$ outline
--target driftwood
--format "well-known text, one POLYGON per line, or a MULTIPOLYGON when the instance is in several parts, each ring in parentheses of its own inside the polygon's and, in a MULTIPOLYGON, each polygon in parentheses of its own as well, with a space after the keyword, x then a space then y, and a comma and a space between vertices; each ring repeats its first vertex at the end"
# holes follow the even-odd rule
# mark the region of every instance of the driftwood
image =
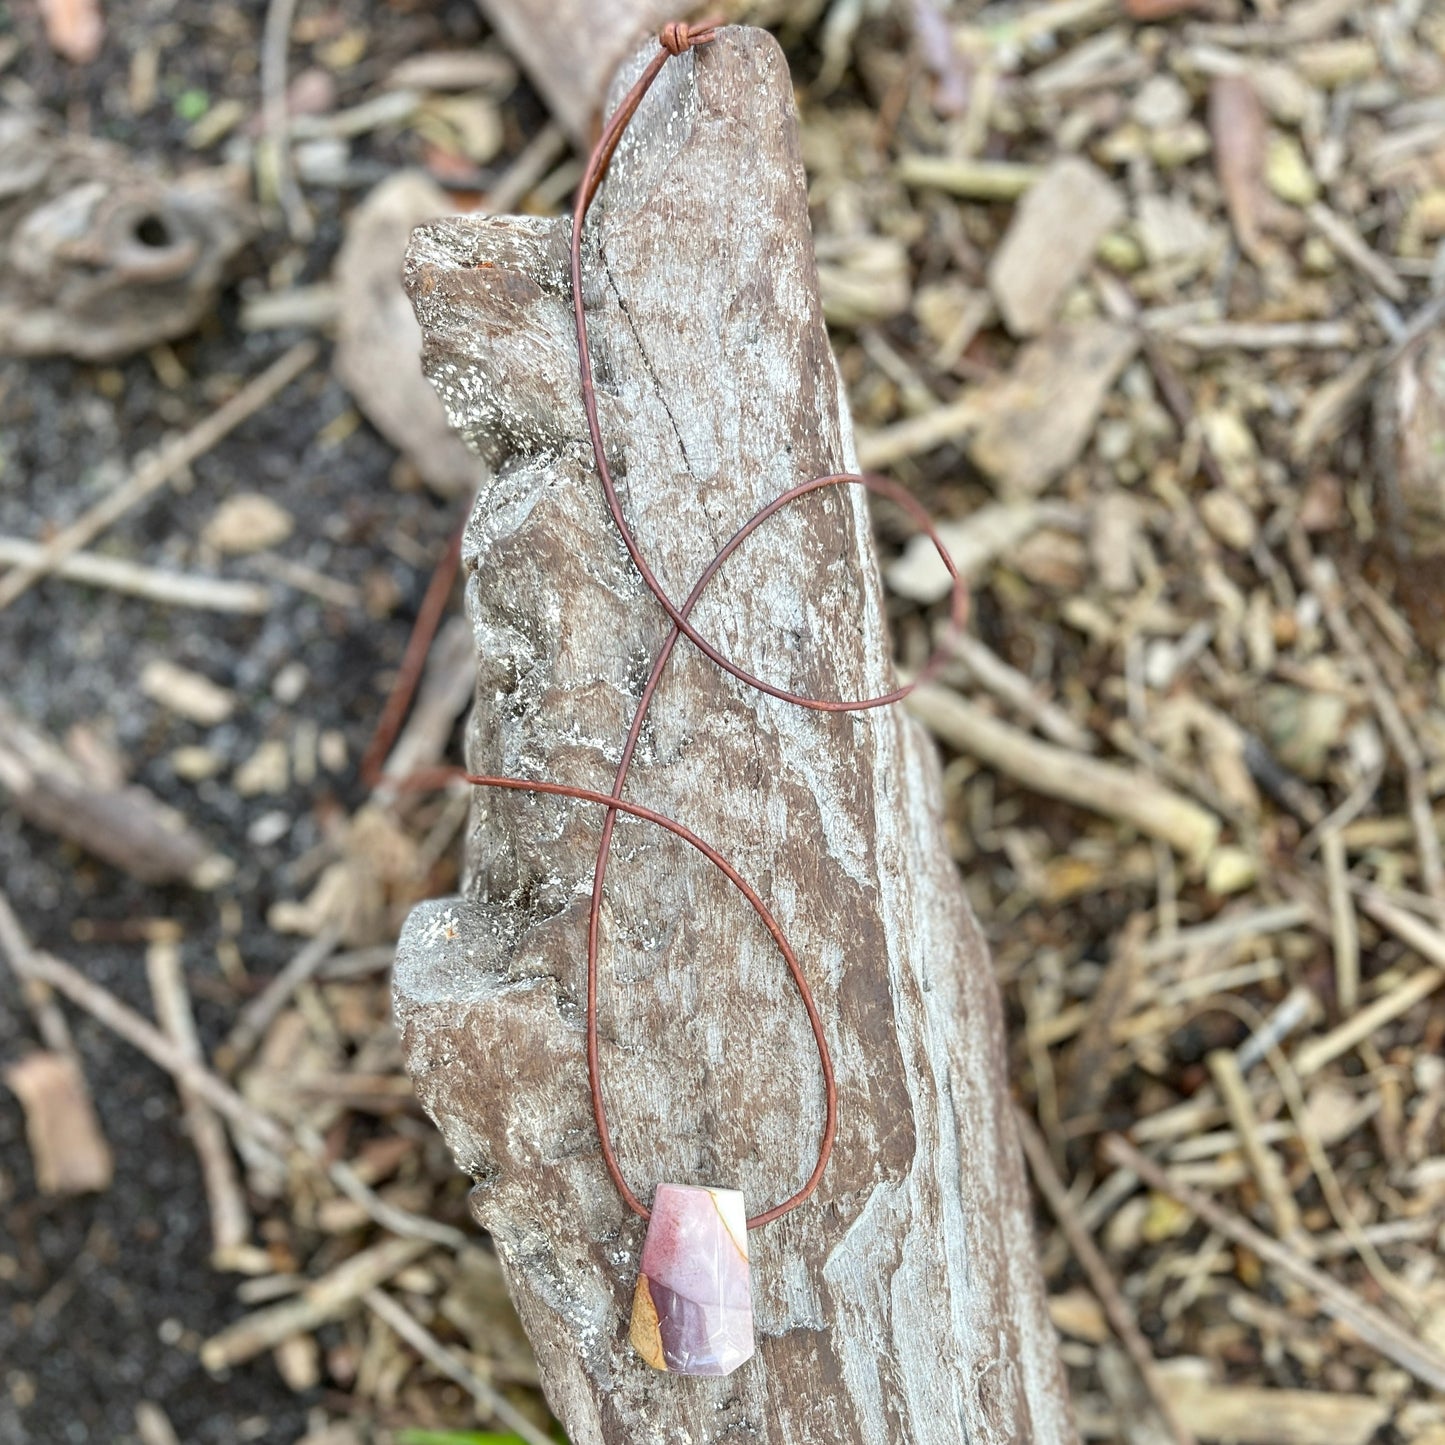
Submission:
MULTIPOLYGON (((846 716, 803 711, 743 690, 685 644, 674 655, 644 734, 628 793, 713 839, 774 906, 816 988, 839 1074, 841 1132, 816 1199, 751 1236, 758 1355, 725 1381, 679 1379, 650 1371, 627 1345, 628 1310, 642 1233, 604 1172, 587 1097, 583 1042, 584 921, 601 816, 597 807, 530 794, 477 794, 464 896, 418 907, 397 950, 395 1007, 417 1091, 476 1186, 473 1211, 494 1239, 551 1402, 574 1445, 619 1442, 1065 1442, 1074 1439, 1040 1280, 1005 1074, 1002 1021, 987 953, 942 839, 936 764, 918 727, 899 708, 846 716)), ((664 585, 679 599, 730 531, 792 482, 855 465, 851 425, 823 325, 788 69, 776 42, 759 30, 729 29, 704 50, 670 63, 633 122, 589 222, 583 265, 603 428, 629 516, 664 585)), ((456 426, 495 468, 465 535, 466 597, 481 668, 468 742, 472 767, 607 789, 640 686, 668 627, 608 524, 583 427, 566 269, 567 221, 467 218, 428 225, 414 234, 407 279, 426 337, 424 359, 456 426)), ((616 1145, 633 1187, 646 1197, 660 1180, 741 1187, 754 1213, 795 1190, 812 1165, 822 1118, 821 1077, 804 1015, 770 939, 724 880, 659 828, 620 821, 604 916, 601 1063, 616 1145)), ((889 643, 863 495, 850 487, 774 517, 728 564, 694 613, 698 626, 736 659, 782 685, 824 696, 864 696, 890 685, 889 643)))

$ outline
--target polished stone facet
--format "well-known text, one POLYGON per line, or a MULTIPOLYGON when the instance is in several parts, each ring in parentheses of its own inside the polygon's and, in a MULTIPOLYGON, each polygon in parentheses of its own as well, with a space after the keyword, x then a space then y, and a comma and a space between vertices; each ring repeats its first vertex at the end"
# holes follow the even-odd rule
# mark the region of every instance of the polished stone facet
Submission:
POLYGON ((740 1191, 660 1184, 655 1195, 635 1289, 631 1327, 631 1342, 650 1366, 681 1375, 727 1376, 754 1353, 746 1219, 740 1191))

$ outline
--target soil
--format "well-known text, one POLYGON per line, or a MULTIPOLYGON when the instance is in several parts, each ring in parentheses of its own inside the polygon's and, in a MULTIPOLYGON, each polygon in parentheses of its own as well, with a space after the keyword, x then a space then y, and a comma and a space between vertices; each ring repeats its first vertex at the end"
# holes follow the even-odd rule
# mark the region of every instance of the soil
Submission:
MULTIPOLYGON (((134 778, 174 805, 239 867, 220 895, 141 886, 0 810, 0 878, 29 936, 149 1016, 142 933, 145 920, 169 919, 184 932, 184 961, 208 1049, 232 1021, 237 1002, 274 972, 295 946, 263 925, 289 866, 318 843, 326 816, 360 801, 354 766, 378 717, 387 669, 396 662, 459 505, 406 485, 394 451, 363 422, 337 443, 316 434, 352 405, 323 362, 197 463, 191 476, 118 524, 101 549, 160 565, 184 565, 205 522, 231 490, 264 490, 296 523, 283 555, 366 592, 369 615, 343 612, 299 593, 260 620, 174 610, 58 582, 40 584, 0 615, 1 687, 24 716, 60 737, 77 724, 95 731, 121 754, 134 778), (183 783, 167 759, 177 747, 202 742, 230 768, 301 719, 345 734, 351 766, 278 798, 243 800, 221 782, 183 783), (135 685, 148 658, 166 656, 238 693, 234 720, 208 730, 163 714, 135 685), (280 804, 288 820, 280 840, 257 847, 247 834, 280 804), (239 942, 245 977, 223 975, 215 946, 225 936, 239 942), (272 694, 278 673, 306 669, 301 696, 272 694)), ((125 1445, 135 1439, 135 1405, 158 1400, 185 1443, 294 1442, 321 1393, 296 1396, 265 1360, 217 1386, 196 1361, 198 1343, 241 1313, 224 1279, 208 1267, 209 1221, 194 1152, 182 1131, 170 1080, 94 1023, 71 1016, 117 1168, 112 1188, 99 1197, 45 1200, 36 1195, 18 1100, 0 1089, 0 1438, 4 1445, 125 1445)), ((0 533, 27 537, 71 519, 120 478, 136 455, 213 411, 216 378, 253 376, 300 336, 241 332, 234 286, 202 333, 173 347, 187 381, 167 386, 146 355, 105 367, 64 361, 0 361, 0 533)), ((178 100, 190 91, 253 102, 263 6, 108 0, 103 58, 87 68, 65 66, 46 47, 31 6, 10 20, 23 47, 4 77, 9 101, 26 95, 61 118, 178 170, 197 165, 178 100), (161 46, 159 99, 144 115, 132 114, 126 96, 130 59, 147 39, 161 46)), ((340 94, 418 47, 472 44, 484 34, 474 6, 331 6, 338 28, 365 27, 368 59, 340 94)), ((0 970, 0 1070, 34 1046, 33 1029, 8 970, 0 970)), ((294 282, 323 278, 340 237, 341 194, 317 190, 318 233, 294 282)), ((238 277, 254 285, 295 255, 270 232, 243 257, 238 277)), ((361 140, 352 155, 398 164, 386 140, 361 140)), ((522 140, 541 113, 512 119, 522 140)))

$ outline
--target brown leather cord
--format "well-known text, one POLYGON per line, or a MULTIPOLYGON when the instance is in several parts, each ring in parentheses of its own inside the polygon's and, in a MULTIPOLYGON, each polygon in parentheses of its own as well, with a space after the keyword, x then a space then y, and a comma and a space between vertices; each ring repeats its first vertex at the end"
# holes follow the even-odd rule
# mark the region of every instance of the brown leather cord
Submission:
POLYGON ((781 1202, 747 1220, 755 1229, 796 1209, 815 1192, 827 1165, 837 1133, 837 1086, 822 1018, 804 971, 783 930, 761 897, 717 849, 679 822, 622 797, 648 710, 677 642, 684 637, 726 673, 765 694, 796 705, 826 712, 862 711, 898 701, 943 665, 948 649, 940 646, 913 681, 878 696, 853 701, 810 698, 767 683, 728 660, 692 627, 688 619, 708 584, 741 544, 775 513, 806 495, 838 485, 859 485, 894 500, 932 541, 952 578, 952 629, 962 626, 968 598, 955 566, 926 512, 905 489, 885 477, 847 473, 828 474, 790 487, 747 520, 712 558, 681 605, 672 602, 649 566, 623 514, 605 452, 596 401, 581 280, 582 233, 587 214, 628 123, 667 61, 715 38, 718 25, 672 22, 660 33, 659 50, 607 124, 589 160, 574 207, 571 267, 581 390, 595 462, 610 515, 641 577, 673 624, 643 688, 609 793, 560 783, 436 769, 406 779, 407 788, 434 787, 458 777, 479 786, 548 794, 594 803, 606 808, 594 873, 588 924, 586 988, 586 1054, 590 1097, 602 1155, 612 1181, 630 1209, 645 1220, 651 1214, 626 1182, 612 1142, 601 1081, 598 1026, 601 908, 617 815, 624 814, 655 824, 686 842, 723 873, 751 906, 777 945, 807 1014, 818 1053, 825 1096, 825 1117, 815 1163, 803 1186, 781 1202))

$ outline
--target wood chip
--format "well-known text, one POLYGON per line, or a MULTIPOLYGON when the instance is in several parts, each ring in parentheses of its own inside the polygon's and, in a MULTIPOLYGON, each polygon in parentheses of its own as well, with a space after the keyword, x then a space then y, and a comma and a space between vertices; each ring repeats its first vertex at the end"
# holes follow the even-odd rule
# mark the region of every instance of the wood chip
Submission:
POLYGON ((113 1175, 113 1158, 97 1118, 85 1080, 76 1061, 66 1055, 37 1050, 3 1071, 4 1082, 21 1102, 38 1187, 43 1194, 76 1194, 108 1189, 113 1175))
POLYGON ((152 659, 141 671, 139 682, 143 692, 168 710, 203 726, 215 726, 229 719, 236 706, 235 694, 220 686, 204 675, 165 659, 152 659))
POLYGON ((1007 496, 1036 495, 1078 457, 1092 435, 1100 410, 1115 381, 1136 352, 1139 338, 1133 329, 1098 321, 1060 327, 1025 346, 1008 377, 973 394, 973 402, 983 415, 968 444, 969 455, 980 468, 994 478, 1007 496))
POLYGON ((1021 337, 1037 335, 1050 324, 1067 294, 1087 269, 1100 239, 1124 217, 1125 204, 1116 187, 1096 167, 1079 157, 1067 156, 1052 163, 1019 202, 1014 218, 988 268, 988 283, 1009 330, 1021 337))

